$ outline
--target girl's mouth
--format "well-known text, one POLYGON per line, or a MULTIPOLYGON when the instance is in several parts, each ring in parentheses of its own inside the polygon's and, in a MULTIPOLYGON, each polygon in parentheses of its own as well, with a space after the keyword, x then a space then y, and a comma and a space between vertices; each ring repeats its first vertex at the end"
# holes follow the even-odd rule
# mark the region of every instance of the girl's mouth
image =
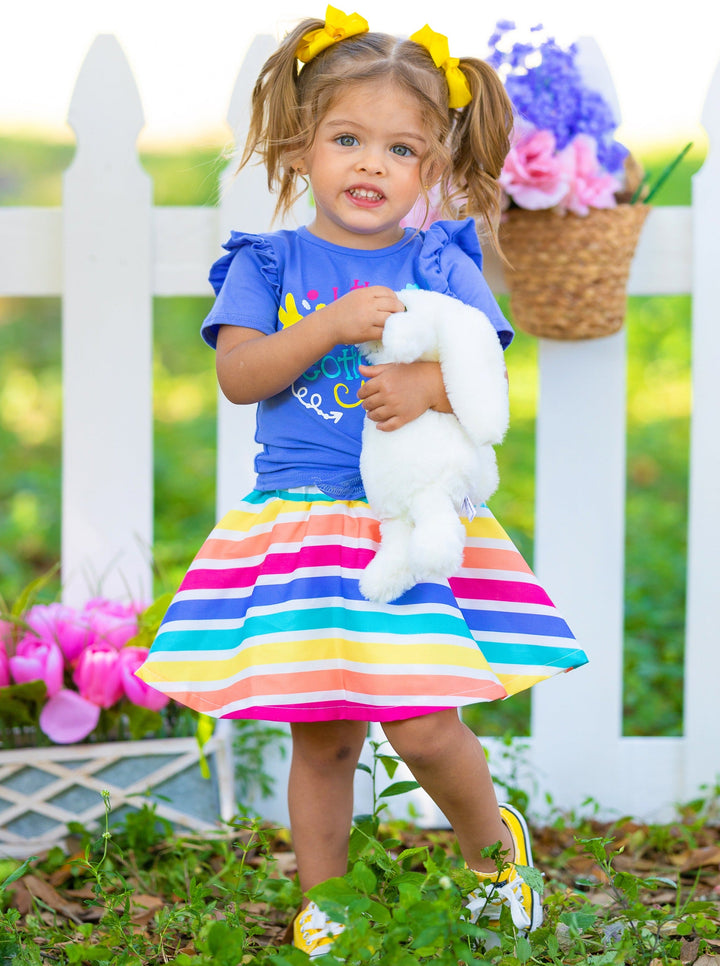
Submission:
POLYGON ((354 202, 363 206, 374 205, 381 203, 384 199, 384 195, 380 192, 371 188, 357 187, 348 188, 346 193, 351 197, 354 202))

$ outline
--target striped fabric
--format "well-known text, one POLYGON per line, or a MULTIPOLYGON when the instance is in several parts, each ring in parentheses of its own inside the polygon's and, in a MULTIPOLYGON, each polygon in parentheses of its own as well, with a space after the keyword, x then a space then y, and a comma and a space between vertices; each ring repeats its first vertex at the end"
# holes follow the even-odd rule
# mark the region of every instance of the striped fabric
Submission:
POLYGON ((384 721, 407 718, 450 707, 500 699, 587 661, 568 627, 508 537, 485 506, 467 527, 467 546, 462 569, 449 583, 420 583, 391 604, 372 604, 358 590, 358 578, 377 548, 379 525, 366 502, 336 500, 310 488, 306 491, 252 492, 244 502, 223 518, 202 547, 169 608, 147 660, 138 673, 143 680, 182 703, 210 715, 281 721, 350 720, 384 721))

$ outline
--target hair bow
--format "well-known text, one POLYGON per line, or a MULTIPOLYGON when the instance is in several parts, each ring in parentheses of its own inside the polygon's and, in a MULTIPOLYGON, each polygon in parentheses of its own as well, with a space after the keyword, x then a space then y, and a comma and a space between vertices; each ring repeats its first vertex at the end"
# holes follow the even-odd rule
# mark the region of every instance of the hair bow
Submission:
POLYGON ((357 13, 347 14, 332 6, 328 5, 326 13, 326 18, 324 26, 304 34, 296 50, 296 57, 303 63, 308 63, 324 50, 339 41, 355 35, 367 32, 369 28, 367 21, 357 13))
POLYGON ((459 59, 450 57, 448 39, 445 35, 435 32, 427 24, 411 36, 410 40, 422 45, 429 53, 437 68, 444 72, 448 84, 449 92, 448 107, 453 108, 462 108, 472 101, 472 94, 464 73, 459 67, 459 59))

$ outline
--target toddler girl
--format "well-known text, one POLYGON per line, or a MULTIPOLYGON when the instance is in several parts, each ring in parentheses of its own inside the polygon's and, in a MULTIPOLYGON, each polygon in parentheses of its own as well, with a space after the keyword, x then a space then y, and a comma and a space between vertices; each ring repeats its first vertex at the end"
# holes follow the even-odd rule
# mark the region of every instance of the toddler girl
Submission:
MULTIPOLYGON (((379 525, 364 497, 359 465, 361 427, 366 415, 389 433, 431 408, 451 412, 438 363, 363 366, 356 345, 381 338, 387 316, 404 308, 395 291, 412 286, 446 293, 485 312, 505 348, 513 336, 484 279, 474 216, 490 244, 497 245, 500 174, 511 130, 511 107, 496 73, 481 60, 450 58, 446 38, 425 27, 406 41, 370 31, 363 18, 328 8, 327 19, 302 21, 265 63, 254 89, 251 126, 241 165, 258 154, 266 164, 269 188, 278 192, 278 214, 288 211, 304 183, 312 189, 315 216, 309 226, 259 235, 234 231, 209 276, 218 296, 201 332, 215 349, 219 384, 232 403, 257 403, 257 488, 219 523, 195 558, 166 616, 140 677, 177 700, 209 715, 290 722, 293 742, 288 805, 302 891, 346 871, 354 776, 369 721, 380 722, 393 748, 450 821, 467 864, 479 875, 464 915, 498 918, 502 904, 509 904, 517 929, 528 931, 541 922, 540 897, 527 886, 513 864, 532 864, 527 828, 517 811, 498 805, 482 747, 457 714, 462 705, 500 699, 586 661, 567 626, 487 507, 465 522, 468 542, 461 571, 444 583, 420 583, 388 605, 364 600, 357 579, 379 545, 379 525), (445 213, 461 220, 436 221, 426 232, 400 226, 410 209, 433 188, 445 213), (509 861, 499 877, 483 850, 499 841, 509 861)), ((326 953, 341 927, 307 900, 294 926, 294 943, 313 957, 326 953)))

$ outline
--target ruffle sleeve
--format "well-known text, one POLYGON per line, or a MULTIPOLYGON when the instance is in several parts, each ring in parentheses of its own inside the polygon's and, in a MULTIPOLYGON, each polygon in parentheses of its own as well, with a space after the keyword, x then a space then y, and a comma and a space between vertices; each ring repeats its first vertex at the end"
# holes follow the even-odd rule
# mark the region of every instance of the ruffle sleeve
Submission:
POLYGON ((513 329, 501 311, 482 273, 483 257, 473 218, 460 221, 435 221, 425 232, 418 260, 419 269, 426 283, 431 290, 454 297, 483 311, 496 329, 503 348, 508 346, 513 337, 513 329))
POLYGON ((216 300, 201 329, 202 338, 212 347, 216 347, 217 333, 220 325, 228 324, 254 328, 267 333, 273 332, 277 321, 277 310, 281 296, 281 279, 283 270, 281 249, 273 244, 269 236, 233 231, 227 242, 222 246, 227 253, 219 258, 210 269, 209 280, 216 295, 216 300))
POLYGON ((249 249, 267 283, 273 287, 279 299, 280 291, 278 260, 275 249, 267 237, 260 235, 231 231, 230 239, 221 246, 226 250, 227 254, 220 257, 211 267, 209 274, 209 280, 217 297, 228 274, 231 264, 242 249, 249 249))

